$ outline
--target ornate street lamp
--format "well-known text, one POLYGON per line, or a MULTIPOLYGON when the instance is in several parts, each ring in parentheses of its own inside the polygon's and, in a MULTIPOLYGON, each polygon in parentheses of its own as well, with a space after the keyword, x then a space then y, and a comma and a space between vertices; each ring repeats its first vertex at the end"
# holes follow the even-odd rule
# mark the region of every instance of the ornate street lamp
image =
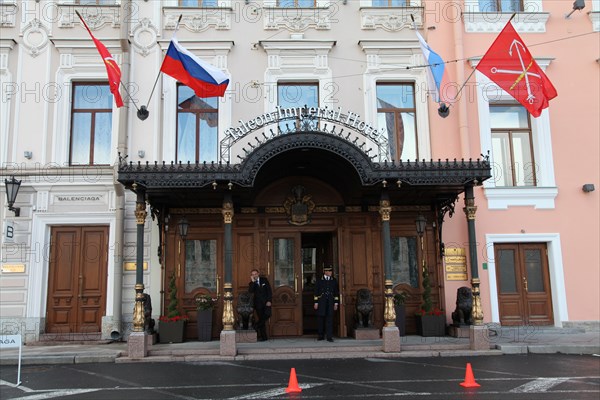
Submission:
POLYGON ((6 194, 7 198, 8 208, 11 211, 13 211, 16 217, 20 216, 20 208, 16 207, 13 207, 21 184, 21 181, 16 180, 14 176, 12 176, 10 181, 7 179, 5 179, 6 194))
POLYGON ((426 225, 427 222, 425 217, 421 214, 419 214, 415 220, 417 233, 421 239, 421 241, 425 231, 426 225))
POLYGON ((185 240, 188 232, 189 225, 188 220, 184 217, 180 219, 178 223, 178 228, 179 234, 183 240, 185 240))

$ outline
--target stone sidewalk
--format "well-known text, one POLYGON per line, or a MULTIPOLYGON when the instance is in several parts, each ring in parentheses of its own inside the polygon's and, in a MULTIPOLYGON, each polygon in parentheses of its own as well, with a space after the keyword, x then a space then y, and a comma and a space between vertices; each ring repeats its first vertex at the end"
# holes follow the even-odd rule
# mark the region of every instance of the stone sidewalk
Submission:
MULTIPOLYGON (((147 357, 140 359, 129 358, 127 343, 123 342, 84 344, 24 345, 22 349, 22 365, 47 364, 109 363, 144 362, 183 362, 279 359, 356 358, 381 358, 486 355, 541 353, 590 354, 600 355, 600 331, 571 328, 553 328, 519 327, 513 328, 489 326, 489 350, 475 351, 469 349, 469 338, 405 336, 401 338, 401 351, 392 353, 382 351, 382 340, 356 340, 352 338, 338 338, 333 343, 317 341, 315 337, 287 338, 277 338, 264 342, 237 344, 237 356, 221 356, 219 349, 220 342, 216 340, 208 342, 191 341, 174 344, 155 344, 150 346, 147 357)), ((16 365, 18 360, 18 349, 3 349, 0 353, 0 365, 16 365)))

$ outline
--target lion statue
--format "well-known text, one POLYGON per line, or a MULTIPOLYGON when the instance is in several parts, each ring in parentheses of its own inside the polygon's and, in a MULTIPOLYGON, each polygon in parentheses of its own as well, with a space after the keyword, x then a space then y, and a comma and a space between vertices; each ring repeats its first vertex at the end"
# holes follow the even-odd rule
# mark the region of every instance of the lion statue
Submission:
POLYGON ((238 295, 237 308, 237 312, 240 316, 239 321, 239 328, 244 330, 248 330, 252 325, 252 318, 254 310, 253 305, 253 294, 247 292, 243 292, 238 295))
POLYGON ((366 328, 370 326, 371 320, 370 318, 373 310, 373 299, 371 291, 367 289, 359 289, 357 292, 356 307, 358 323, 358 327, 362 327, 366 328))
POLYGON ((471 288, 467 287, 459 287, 457 291, 456 310, 452 314, 452 319, 455 326, 460 325, 472 325, 472 311, 473 305, 472 292, 471 288))
POLYGON ((144 330, 147 334, 151 335, 155 333, 154 326, 155 328, 155 321, 152 317, 152 310, 151 297, 148 293, 143 293, 142 296, 143 296, 144 318, 144 330))

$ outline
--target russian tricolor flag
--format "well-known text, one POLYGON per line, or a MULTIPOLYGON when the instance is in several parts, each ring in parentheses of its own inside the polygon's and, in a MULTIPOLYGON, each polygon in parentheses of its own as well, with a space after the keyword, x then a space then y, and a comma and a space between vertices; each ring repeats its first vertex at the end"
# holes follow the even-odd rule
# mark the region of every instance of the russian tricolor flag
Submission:
POLYGON ((161 71, 170 76, 194 90, 197 97, 223 97, 229 82, 229 77, 220 70, 198 58, 178 43, 177 39, 174 36, 171 41, 161 68, 161 71))
POLYGON ((437 103, 444 102, 449 103, 447 96, 445 95, 449 89, 448 84, 449 83, 448 74, 443 59, 431 49, 422 36, 416 31, 417 36, 425 59, 428 64, 427 73, 428 79, 428 83, 430 90, 435 91, 435 100, 437 103))

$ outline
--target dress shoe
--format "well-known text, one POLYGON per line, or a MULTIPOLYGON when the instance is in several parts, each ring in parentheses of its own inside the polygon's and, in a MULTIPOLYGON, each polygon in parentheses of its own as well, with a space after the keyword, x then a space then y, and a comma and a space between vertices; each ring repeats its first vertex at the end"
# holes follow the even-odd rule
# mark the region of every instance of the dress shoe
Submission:
POLYGON ((335 341, 331 338, 328 338, 327 340, 328 342, 332 342, 335 341))
POLYGON ((267 339, 265 338, 259 338, 258 341, 261 342, 267 341, 267 339))

